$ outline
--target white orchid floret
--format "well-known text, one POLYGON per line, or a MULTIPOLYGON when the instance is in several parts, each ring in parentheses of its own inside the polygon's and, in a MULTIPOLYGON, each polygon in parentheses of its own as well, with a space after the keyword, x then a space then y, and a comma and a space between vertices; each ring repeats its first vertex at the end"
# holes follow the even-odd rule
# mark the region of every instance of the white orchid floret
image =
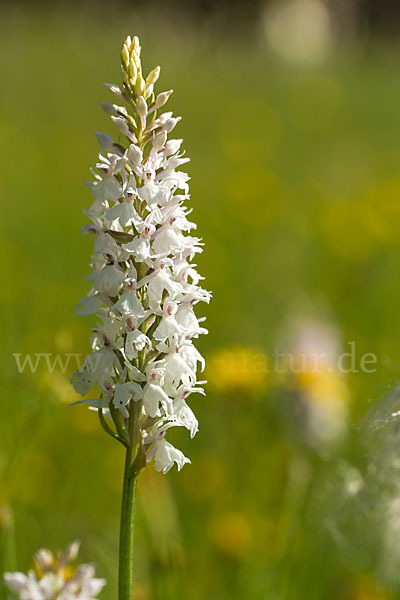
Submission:
POLYGON ((183 294, 190 295, 197 294, 199 301, 209 302, 211 295, 206 291, 198 287, 198 284, 202 278, 197 272, 194 265, 189 263, 182 256, 174 263, 174 274, 176 281, 180 283, 183 294))
POLYGON ((72 380, 76 391, 85 396, 96 384, 103 395, 97 400, 83 400, 99 410, 100 420, 107 412, 115 427, 115 437, 125 444, 140 449, 145 461, 153 459, 157 470, 167 472, 175 462, 179 469, 189 461, 165 439, 167 429, 176 426, 186 427, 192 437, 198 430, 197 420, 187 403, 188 394, 198 391, 196 373, 198 366, 204 368, 204 361, 190 340, 206 332, 194 310, 195 303, 209 301, 211 294, 199 286, 201 279, 192 260, 195 254, 202 251, 201 239, 188 234, 197 226, 187 218, 191 210, 183 204, 189 199, 188 186, 189 176, 178 169, 189 160, 181 151, 182 139, 167 139, 181 118, 169 112, 159 113, 173 91, 154 94, 153 88, 161 73, 158 66, 145 78, 142 73, 139 39, 127 37, 121 54, 122 86, 105 84, 117 99, 116 103, 103 103, 102 107, 125 138, 116 142, 107 134, 97 134, 101 150, 90 188, 94 199, 86 214, 92 223, 82 229, 94 236, 92 272, 88 277, 93 286, 87 297, 78 304, 77 313, 85 315, 96 313, 101 318, 93 333, 91 341, 94 352, 85 361, 81 370, 74 374, 72 380))
POLYGON ((181 205, 181 203, 174 205, 170 202, 163 210, 162 212, 164 220, 163 223, 169 225, 173 227, 181 232, 185 231, 189 231, 192 229, 196 229, 197 225, 195 223, 188 221, 187 216, 191 211, 185 207, 181 205))
POLYGON ((166 356, 158 362, 158 365, 165 368, 164 383, 164 388, 167 394, 173 396, 181 382, 182 383, 189 384, 193 386, 196 382, 196 372, 183 358, 180 347, 173 342, 167 345, 162 342, 156 346, 161 352, 166 353, 166 356))
POLYGON ((94 351, 99 350, 103 347, 122 348, 122 336, 121 338, 122 325, 121 321, 112 315, 107 314, 107 316, 104 315, 100 315, 102 322, 97 327, 93 329, 93 334, 91 337, 91 346, 94 351))
POLYGON ((121 169, 121 164, 117 161, 118 157, 114 155, 114 160, 111 162, 104 159, 101 165, 101 175, 95 174, 96 181, 92 183, 92 194, 96 200, 92 205, 91 210, 96 209, 97 216, 101 214, 102 210, 106 207, 108 201, 117 201, 121 196, 121 187, 115 176, 121 169))
POLYGON ((165 300, 162 312, 162 317, 160 322, 153 335, 155 340, 160 341, 164 341, 168 338, 172 338, 174 336, 183 334, 183 330, 178 323, 175 317, 178 309, 178 305, 176 302, 165 300))
POLYGON ((166 432, 170 427, 181 426, 186 426, 179 418, 172 420, 161 421, 154 426, 150 432, 145 438, 145 445, 149 447, 147 454, 147 461, 154 459, 154 465, 156 470, 166 474, 176 462, 179 472, 184 465, 191 462, 181 451, 176 448, 165 439, 166 432))
POLYGON ((161 226, 154 239, 152 246, 156 254, 168 256, 172 251, 178 253, 182 251, 185 247, 185 237, 177 226, 174 226, 175 219, 171 217, 166 224, 161 226))
POLYGON ((161 408, 164 414, 170 414, 169 407, 172 406, 172 401, 161 386, 150 381, 144 386, 143 397, 143 408, 146 414, 151 417, 161 416, 161 408))
POLYGON ((200 327, 200 319, 197 318, 194 312, 193 305, 193 300, 186 300, 186 297, 181 303, 177 312, 175 319, 182 332, 185 334, 186 338, 198 337, 198 335, 207 333, 207 329, 200 327))
POLYGON ((136 328, 131 328, 133 329, 127 331, 126 335, 125 348, 125 355, 128 360, 132 360, 137 358, 139 353, 147 347, 151 348, 152 346, 151 340, 143 332, 136 328))
POLYGON ((128 411, 126 408, 126 406, 130 400, 136 401, 140 400, 143 396, 143 390, 141 386, 135 382, 129 381, 125 383, 117 384, 114 389, 114 395, 113 402, 114 406, 122 412, 123 416, 128 417, 129 415, 128 411))
POLYGON ((155 227, 147 218, 143 221, 139 222, 136 226, 136 230, 140 234, 130 242, 123 244, 122 247, 129 255, 134 255, 136 262, 142 262, 149 258, 152 254, 150 240, 151 242, 151 237, 155 231, 155 227))
POLYGON ((161 438, 154 443, 147 455, 148 461, 154 458, 154 466, 156 470, 165 474, 170 470, 175 462, 179 472, 184 465, 191 462, 180 450, 176 448, 164 438, 161 438))
POLYGON ((164 192, 161 188, 146 177, 143 187, 138 188, 138 195, 141 200, 144 201, 149 209, 153 209, 157 207, 157 205, 161 205, 164 197, 164 192))
POLYGON ((205 365, 205 359, 200 353, 194 345, 192 341, 186 339, 181 345, 179 349, 179 353, 184 359, 187 364, 196 372, 197 370, 197 363, 200 363, 201 371, 204 371, 205 365))
POLYGON ((148 367, 146 373, 147 381, 144 387, 143 400, 143 407, 146 414, 151 417, 161 416, 161 409, 164 414, 171 415, 172 413, 172 400, 166 393, 164 390, 164 382, 165 368, 159 366, 155 363, 151 363, 148 367))
POLYGON ((114 305, 114 308, 118 310, 121 314, 130 316, 136 319, 143 317, 145 313, 143 306, 138 298, 136 286, 137 282, 136 280, 128 277, 125 281, 125 288, 122 294, 114 305))
POLYGON ((79 550, 79 542, 75 541, 67 547, 66 551, 60 557, 55 557, 51 551, 46 549, 39 550, 34 559, 35 568, 29 571, 27 575, 21 572, 9 573, 4 573, 4 579, 9 589, 15 593, 19 600, 95 600, 107 582, 103 579, 96 578, 93 565, 85 564, 75 567, 72 563, 76 560, 79 550))
POLYGON ((106 212, 107 219, 111 222, 113 231, 118 230, 124 231, 123 227, 136 226, 140 221, 140 217, 134 206, 134 200, 137 195, 136 189, 132 185, 132 181, 128 180, 126 189, 124 191, 124 197, 106 212))
POLYGON ((113 261, 112 257, 110 257, 110 262, 106 263, 103 267, 95 271, 86 277, 93 282, 95 288, 100 294, 104 294, 110 297, 114 297, 117 296, 122 287, 125 276, 123 271, 120 266, 113 261))
POLYGON ((112 380, 114 373, 114 368, 116 357, 113 351, 105 346, 94 352, 85 359, 82 369, 74 373, 71 378, 75 391, 84 397, 93 387, 97 383, 104 380, 112 380))
POLYGON ((173 409, 175 416, 179 418, 184 422, 186 427, 189 431, 192 438, 198 431, 198 422, 193 412, 187 404, 183 397, 177 396, 174 400, 173 405, 173 409))
POLYGON ((151 275, 147 276, 147 290, 150 308, 154 311, 158 311, 162 303, 162 299, 165 293, 174 299, 181 290, 181 285, 173 279, 170 269, 167 265, 162 264, 157 268, 155 269, 151 275))

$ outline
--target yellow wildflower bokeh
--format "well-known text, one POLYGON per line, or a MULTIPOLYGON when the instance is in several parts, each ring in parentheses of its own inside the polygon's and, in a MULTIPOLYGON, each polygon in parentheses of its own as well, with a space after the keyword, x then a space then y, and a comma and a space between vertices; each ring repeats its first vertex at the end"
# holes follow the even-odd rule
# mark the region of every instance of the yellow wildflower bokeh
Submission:
POLYGON ((260 393, 268 387, 268 361, 266 356, 261 352, 249 347, 234 345, 229 347, 218 349, 207 357, 206 370, 206 376, 208 380, 210 388, 219 393, 230 394, 241 394, 247 396, 260 393))
POLYGON ((351 596, 350 600, 391 600, 392 596, 391 594, 378 586, 374 580, 371 577, 365 576, 360 578, 355 584, 351 596))
POLYGON ((215 516, 211 521, 210 526, 210 537, 217 548, 224 553, 232 558, 238 559, 248 552, 252 541, 253 534, 251 522, 245 514, 235 511, 230 511, 215 516))

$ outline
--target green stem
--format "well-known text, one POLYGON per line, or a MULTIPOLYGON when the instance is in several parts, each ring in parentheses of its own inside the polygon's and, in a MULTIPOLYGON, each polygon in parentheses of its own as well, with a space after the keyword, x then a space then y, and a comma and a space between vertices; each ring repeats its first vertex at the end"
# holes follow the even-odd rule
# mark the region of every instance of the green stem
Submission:
POLYGON ((120 526, 119 563, 119 587, 118 600, 132 600, 133 596, 133 553, 134 531, 135 501, 135 497, 137 474, 133 472, 132 466, 134 455, 134 450, 133 446, 127 446, 126 451, 122 498, 120 526))
POLYGON ((126 447, 127 445, 125 441, 118 435, 116 434, 108 424, 105 419, 102 408, 99 408, 98 411, 99 420, 101 425, 106 432, 107 433, 113 438, 120 442, 120 443, 126 447))

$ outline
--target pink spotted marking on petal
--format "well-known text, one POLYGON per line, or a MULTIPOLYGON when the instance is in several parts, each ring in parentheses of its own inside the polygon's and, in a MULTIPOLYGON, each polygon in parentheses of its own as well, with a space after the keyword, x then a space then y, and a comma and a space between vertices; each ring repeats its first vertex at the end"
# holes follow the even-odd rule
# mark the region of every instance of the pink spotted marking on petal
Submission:
POLYGON ((131 318, 130 317, 126 320, 126 324, 129 331, 134 331, 135 329, 135 327, 131 318))

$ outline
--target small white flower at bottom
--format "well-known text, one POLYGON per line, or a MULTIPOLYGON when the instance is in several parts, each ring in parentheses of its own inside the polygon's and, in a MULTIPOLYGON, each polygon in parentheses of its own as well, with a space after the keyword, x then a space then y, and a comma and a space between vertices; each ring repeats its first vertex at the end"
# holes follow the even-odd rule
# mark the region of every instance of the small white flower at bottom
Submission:
POLYGON ((56 558, 51 551, 44 549, 38 551, 34 559, 34 569, 30 570, 27 575, 21 572, 5 573, 4 579, 8 587, 17 594, 18 600, 95 600, 107 582, 103 579, 95 578, 95 570, 93 565, 85 564, 75 567, 70 564, 76 559, 79 549, 79 542, 76 541, 69 545, 62 555, 56 558))

